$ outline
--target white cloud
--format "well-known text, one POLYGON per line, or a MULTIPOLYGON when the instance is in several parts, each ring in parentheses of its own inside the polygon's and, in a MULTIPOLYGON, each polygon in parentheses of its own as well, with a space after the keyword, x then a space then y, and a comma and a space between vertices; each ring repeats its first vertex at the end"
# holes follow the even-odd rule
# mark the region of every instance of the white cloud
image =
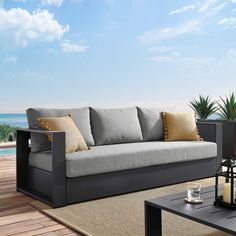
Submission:
POLYGON ((175 51, 174 51, 169 55, 163 55, 153 56, 151 59, 151 60, 159 63, 168 62, 173 62, 177 61, 181 54, 179 52, 175 51))
POLYGON ((67 40, 67 41, 62 42, 60 46, 61 46, 62 51, 66 53, 80 53, 85 52, 87 51, 89 47, 81 44, 76 44, 71 42, 67 40))
POLYGON ((206 0, 206 1, 202 3, 198 2, 197 5, 198 12, 209 16, 214 16, 216 15, 224 9, 228 4, 228 2, 226 1, 221 1, 221 3, 218 3, 218 0, 206 0))
POLYGON ((26 0, 12 0, 13 2, 26 3, 28 1, 26 0))
POLYGON ((228 4, 229 3, 225 2, 223 3, 222 3, 216 6, 211 9, 211 14, 215 15, 221 11, 224 7, 228 5, 228 4))
POLYGON ((171 28, 165 28, 161 30, 162 33, 166 33, 171 31, 171 28))
POLYGON ((160 46, 158 47, 152 47, 147 50, 150 52, 154 52, 161 53, 171 51, 175 48, 174 47, 170 47, 169 45, 169 47, 165 46, 160 46))
POLYGON ((171 28, 160 29, 150 30, 145 32, 139 39, 141 43, 145 43, 158 42, 165 40, 172 39, 190 33, 199 31, 201 28, 201 22, 197 20, 194 20, 190 21, 185 23, 185 24, 171 28))
POLYGON ((84 1, 85 0, 71 0, 71 2, 79 5, 83 5, 84 1))
POLYGON ((220 58, 204 57, 181 57, 175 58, 171 57, 161 58, 157 58, 153 62, 161 65, 162 67, 162 62, 166 66, 171 70, 175 71, 176 77, 182 79, 186 79, 186 81, 193 80, 197 80, 194 82, 203 81, 200 83, 204 83, 205 88, 199 86, 199 91, 203 91, 207 89, 206 88, 214 93, 224 93, 228 90, 236 89, 235 79, 236 69, 235 65, 236 63, 236 49, 233 48, 226 51, 224 56, 223 54, 220 58), (212 83, 216 83, 220 86, 216 87, 212 87, 212 83))
POLYGON ((49 5, 47 6, 53 5, 58 6, 58 7, 62 5, 63 1, 64 0, 41 0, 42 5, 49 5))
POLYGON ((0 11, 0 34, 1 36, 0 41, 0 45, 5 46, 7 45, 21 47, 25 47, 31 42, 52 42, 50 41, 61 39, 65 32, 69 31, 69 26, 63 26, 59 24, 57 20, 54 19, 54 15, 50 13, 46 10, 39 10, 31 13, 26 10, 19 8, 13 8, 8 10, 1 8, 0 11))
POLYGON ((19 80, 28 80, 39 81, 43 80, 48 81, 54 80, 54 79, 51 75, 43 74, 29 70, 24 70, 26 71, 14 72, 6 72, 4 76, 6 79, 19 80))
POLYGON ((175 61, 175 57, 171 56, 155 56, 151 58, 151 60, 159 63, 174 62, 175 61))
POLYGON ((184 58, 180 59, 180 61, 179 62, 188 64, 189 65, 193 65, 191 66, 197 65, 195 66, 207 65, 211 64, 216 60, 213 58, 206 57, 198 58, 190 57, 192 58, 184 58))
POLYGON ((218 0, 201 0, 192 5, 186 5, 181 8, 174 10, 169 13, 171 15, 181 13, 189 10, 194 9, 198 17, 196 17, 179 25, 172 27, 168 27, 160 29, 159 28, 152 30, 148 30, 139 37, 139 41, 142 43, 156 43, 176 38, 180 36, 195 33, 200 32, 207 26, 212 23, 216 21, 216 15, 220 13, 229 3, 225 0, 220 3, 218 0), (200 16, 199 18, 199 14, 201 14, 200 16))
POLYGON ((217 25, 221 25, 224 26, 224 29, 235 29, 236 27, 236 17, 232 17, 228 18, 224 18, 217 22, 217 25))
MULTIPOLYGON (((207 57, 186 57, 170 55, 171 56, 162 56, 152 57, 151 60, 155 63, 160 64, 160 66, 165 65, 174 70, 177 77, 183 77, 192 76, 196 77, 198 75, 199 77, 203 77, 208 79, 210 78, 214 78, 213 73, 215 76, 215 71, 220 71, 219 67, 218 62, 215 58, 207 57), (205 75, 207 74, 208 76, 205 75)), ((226 68, 230 67, 228 65, 224 67, 226 68)))
POLYGON ((16 56, 10 56, 5 58, 4 57, 3 62, 13 63, 16 63, 18 61, 18 57, 16 56))
POLYGON ((172 56, 178 57, 182 54, 180 52, 174 51, 173 53, 172 51, 172 56))
POLYGON ((217 0, 207 0, 201 5, 200 6, 198 11, 201 12, 203 12, 207 10, 211 7, 216 3, 217 3, 217 0))
POLYGON ((175 51, 170 54, 172 55, 167 55, 155 56, 151 58, 151 60, 159 63, 168 62, 174 63, 178 63, 185 67, 202 67, 207 65, 211 65, 216 60, 213 58, 203 57, 197 58, 199 57, 181 57, 181 53, 175 51))
POLYGON ((177 9, 170 11, 169 15, 172 15, 182 13, 195 8, 197 6, 193 5, 186 5, 188 6, 184 6, 178 9, 177 9))

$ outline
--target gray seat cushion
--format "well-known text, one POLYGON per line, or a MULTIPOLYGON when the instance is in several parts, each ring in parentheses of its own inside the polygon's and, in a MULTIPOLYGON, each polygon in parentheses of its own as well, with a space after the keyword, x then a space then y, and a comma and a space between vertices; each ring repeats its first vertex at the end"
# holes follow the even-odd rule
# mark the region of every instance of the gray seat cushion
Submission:
MULTIPOLYGON (((89 108, 87 107, 83 107, 85 108, 63 109, 53 109, 35 108, 31 108, 26 111, 27 113, 27 117, 29 125, 29 128, 42 129, 42 128, 39 124, 36 119, 40 117, 57 117, 64 116, 70 114, 72 115, 72 118, 75 124, 79 129, 81 133, 87 144, 88 145, 94 145, 94 142, 91 130, 89 108)), ((48 140, 47 136, 45 135, 33 134, 31 136, 31 151, 34 152, 42 151, 43 150, 47 150, 51 148, 51 144, 48 140)))
MULTIPOLYGON (((116 171, 131 169, 163 164, 196 160, 215 157, 217 156, 217 148, 216 144, 211 142, 187 141, 170 142, 158 141, 153 142, 145 142, 97 146, 91 147, 91 150, 66 154, 66 173, 67 177, 76 177, 97 174, 116 171)), ((34 153, 30 153, 29 160, 29 165, 52 172, 52 160, 51 151, 46 152, 34 153)))
POLYGON ((131 107, 129 108, 120 108, 107 109, 91 108, 90 112, 91 114, 91 122, 92 130, 95 142, 96 145, 117 144, 121 143, 136 142, 142 141, 142 135, 137 113, 137 107, 131 107))
POLYGON ((162 118, 160 114, 163 110, 164 109, 158 108, 142 108, 138 107, 138 114, 140 125, 141 125, 143 140, 146 141, 163 140, 164 138, 164 130, 162 118))

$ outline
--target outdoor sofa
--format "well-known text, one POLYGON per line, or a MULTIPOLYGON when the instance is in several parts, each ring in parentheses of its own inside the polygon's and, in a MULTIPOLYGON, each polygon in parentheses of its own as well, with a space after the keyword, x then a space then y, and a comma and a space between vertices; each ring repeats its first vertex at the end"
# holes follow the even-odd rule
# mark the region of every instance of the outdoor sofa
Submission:
POLYGON ((197 123, 199 133, 204 141, 177 141, 169 142, 163 141, 163 125, 159 108, 145 108, 139 107, 104 109, 84 107, 72 109, 43 109, 31 108, 26 111, 30 129, 17 129, 17 190, 36 198, 54 207, 61 207, 72 203, 81 202, 104 197, 162 186, 197 179, 213 176, 221 162, 222 156, 221 124, 202 122, 197 123), (37 118, 44 117, 58 117, 71 114, 74 122, 79 129, 86 142, 90 146, 90 150, 69 153, 65 153, 65 132, 43 130, 37 122, 37 118), (48 133, 52 138, 52 142, 48 142, 48 133))

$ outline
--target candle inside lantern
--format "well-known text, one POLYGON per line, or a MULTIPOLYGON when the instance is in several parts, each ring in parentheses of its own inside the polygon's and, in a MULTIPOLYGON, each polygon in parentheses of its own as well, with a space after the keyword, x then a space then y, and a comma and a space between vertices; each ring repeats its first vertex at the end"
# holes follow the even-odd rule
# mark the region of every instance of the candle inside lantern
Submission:
MULTIPOLYGON (((223 193, 223 201, 230 204, 231 202, 231 185, 230 183, 226 183, 224 184, 223 193)), ((233 203, 235 202, 234 200, 235 196, 234 191, 234 187, 233 190, 233 203)))

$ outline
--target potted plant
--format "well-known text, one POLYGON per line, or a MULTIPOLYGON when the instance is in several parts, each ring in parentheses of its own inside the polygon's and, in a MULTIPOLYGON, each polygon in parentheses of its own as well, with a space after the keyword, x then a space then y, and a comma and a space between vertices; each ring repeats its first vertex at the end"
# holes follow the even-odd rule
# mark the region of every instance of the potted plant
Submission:
POLYGON ((199 99, 194 99, 191 101, 190 101, 189 105, 195 112, 199 120, 206 120, 219 109, 217 106, 217 102, 215 101, 210 101, 212 100, 211 97, 207 96, 205 97, 201 95, 199 95, 199 99))
POLYGON ((211 100, 211 99, 208 95, 207 97, 199 96, 199 100, 194 99, 188 104, 196 113, 199 119, 199 120, 203 120, 209 122, 217 122, 222 124, 222 128, 223 158, 228 158, 232 155, 236 157, 236 94, 233 92, 224 98, 220 97, 220 101, 216 102, 211 100), (208 119, 210 115, 214 114, 218 115, 213 119, 208 119))
POLYGON ((219 113, 218 113, 220 117, 224 120, 232 121, 236 121, 236 97, 235 93, 231 93, 229 96, 224 99, 221 96, 220 98, 222 102, 222 104, 221 105, 218 101, 219 110, 219 113))
POLYGON ((223 145, 223 157, 226 158, 230 157, 232 155, 236 157, 236 94, 233 92, 229 94, 229 96, 224 98, 220 97, 221 103, 219 101, 218 104, 219 107, 218 114, 220 118, 218 121, 222 122, 223 135, 222 139, 223 145))

